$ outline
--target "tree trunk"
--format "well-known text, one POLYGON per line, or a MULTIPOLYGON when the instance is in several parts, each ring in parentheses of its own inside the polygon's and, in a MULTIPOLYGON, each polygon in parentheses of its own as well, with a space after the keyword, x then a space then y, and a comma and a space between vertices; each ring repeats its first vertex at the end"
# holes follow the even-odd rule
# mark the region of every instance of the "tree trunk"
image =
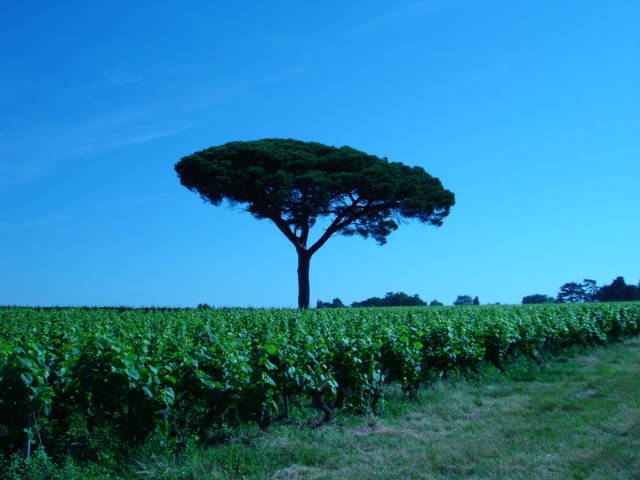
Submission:
POLYGON ((311 254, 306 250, 298 250, 298 267, 297 271, 298 275, 298 284, 299 288, 298 303, 298 307, 301 309, 309 308, 310 298, 310 286, 309 275, 311 254))

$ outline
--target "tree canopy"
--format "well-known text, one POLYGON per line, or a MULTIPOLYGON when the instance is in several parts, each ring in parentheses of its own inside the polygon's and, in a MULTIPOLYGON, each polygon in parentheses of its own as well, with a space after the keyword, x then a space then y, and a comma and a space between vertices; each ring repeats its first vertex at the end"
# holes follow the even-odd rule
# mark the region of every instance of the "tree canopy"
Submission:
POLYGON ((317 301, 316 308, 341 308, 345 307, 345 306, 342 301, 338 298, 334 298, 332 302, 324 302, 320 300, 317 301))
POLYGON ((311 256, 334 235, 370 237, 381 245, 385 244, 389 234, 398 228, 397 220, 412 219, 425 224, 440 226, 455 202, 453 193, 443 188, 442 183, 419 166, 412 167, 362 152, 347 146, 339 148, 318 143, 287 139, 264 139, 255 141, 233 142, 203 150, 183 158, 175 165, 181 184, 200 195, 203 200, 217 207, 226 199, 230 204, 240 206, 256 218, 271 220, 294 246, 298 255, 299 307, 309 307, 309 264, 311 256), (314 243, 308 245, 310 231, 320 217, 329 219, 329 225, 314 243))
POLYGON ((542 294, 533 294, 535 295, 530 295, 523 297, 522 304, 530 304, 551 303, 555 303, 556 299, 550 296, 542 294))
POLYGON ((388 292, 384 298, 372 297, 360 302, 354 302, 350 305, 353 307, 375 307, 398 306, 427 306, 427 303, 421 299, 418 294, 413 295, 411 296, 403 292, 393 293, 395 292, 388 292))
POLYGON ((609 285, 604 286, 600 288, 595 296, 598 301, 606 302, 611 301, 635 301, 640 300, 640 281, 638 286, 632 285, 627 285, 623 277, 619 276, 609 285))
POLYGON ((576 282, 569 282, 562 285, 559 292, 557 296, 557 301, 560 303, 576 303, 589 301, 589 298, 585 290, 584 285, 576 282))
MULTIPOLYGON (((626 284, 623 277, 617 277, 611 284, 598 287, 595 280, 588 279, 584 279, 582 283, 572 282, 566 283, 562 285, 556 299, 558 303, 599 302, 630 301, 635 301, 640 300, 640 281, 638 286, 626 284)), ((527 301, 538 297, 546 297, 541 295, 534 295, 523 298, 523 303, 537 303, 539 302, 527 301)))
POLYGON ((466 305, 470 305, 479 304, 479 301, 477 296, 474 300, 470 295, 459 295, 455 301, 454 301, 453 305, 457 306, 466 305))

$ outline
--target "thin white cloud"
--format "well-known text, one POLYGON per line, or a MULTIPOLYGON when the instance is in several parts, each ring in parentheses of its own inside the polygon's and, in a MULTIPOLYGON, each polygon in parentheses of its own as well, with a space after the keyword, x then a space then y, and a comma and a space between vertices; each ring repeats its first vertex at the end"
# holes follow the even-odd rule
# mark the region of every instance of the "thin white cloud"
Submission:
POLYGON ((50 213, 41 217, 15 224, 10 224, 0 225, 0 228, 14 228, 18 227, 31 229, 32 228, 45 227, 70 221, 79 215, 86 214, 86 212, 93 212, 112 207, 123 209, 126 208, 132 208, 137 205, 160 201, 174 195, 164 193, 158 193, 149 195, 119 198, 107 201, 86 203, 76 208, 68 209, 50 213))
POLYGON ((71 210, 56 212, 39 219, 23 223, 22 226, 26 228, 45 226, 61 222, 67 220, 72 212, 71 210))
POLYGON ((73 156, 84 155, 98 152, 104 150, 125 146, 143 143, 177 134, 186 130, 191 126, 187 124, 179 127, 171 128, 164 130, 152 131, 134 132, 128 135, 117 133, 111 136, 103 136, 89 131, 84 137, 81 135, 69 138, 67 144, 63 145, 58 158, 61 159, 73 156))
POLYGON ((0 118, 8 126, 0 135, 0 186, 26 182, 44 176, 65 159, 125 146, 143 143, 178 134, 209 120, 211 108, 220 103, 266 84, 281 82, 304 74, 305 66, 270 71, 259 77, 241 76, 235 79, 228 76, 218 77, 216 67, 208 64, 163 65, 156 70, 111 74, 103 72, 95 83, 68 88, 50 95, 41 103, 30 105, 29 110, 22 109, 22 119, 0 118), (65 111, 66 105, 83 105, 83 110, 72 109, 65 111), (124 98, 119 90, 123 88, 130 88, 124 98), (177 83, 186 86, 175 90, 177 83))
POLYGON ((335 38, 343 38, 350 37, 376 30, 395 24, 403 22, 410 18, 430 12, 450 3, 434 0, 428 0, 415 3, 393 11, 367 22, 352 27, 335 35, 335 38))
POLYGON ((0 186, 26 182, 44 176, 61 161, 68 158, 89 154, 124 146, 144 143, 181 133, 192 126, 188 123, 164 127, 154 125, 138 127, 133 126, 125 120, 126 114, 119 125, 114 117, 98 119, 86 124, 53 126, 48 125, 21 132, 17 137, 10 140, 5 138, 0 149, 0 186))

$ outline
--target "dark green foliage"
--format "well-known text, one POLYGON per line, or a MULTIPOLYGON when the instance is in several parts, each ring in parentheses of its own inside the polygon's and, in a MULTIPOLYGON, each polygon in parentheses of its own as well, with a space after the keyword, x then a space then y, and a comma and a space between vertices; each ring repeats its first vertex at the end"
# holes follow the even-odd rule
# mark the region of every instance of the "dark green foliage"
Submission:
POLYGON ((429 306, 443 306, 443 303, 439 302, 438 300, 434 299, 429 304, 429 306))
POLYGON ((558 294, 557 299, 558 303, 576 303, 584 301, 584 291, 582 285, 575 282, 570 282, 562 285, 558 294))
POLYGON ((473 301, 473 304, 476 305, 480 305, 479 299, 478 296, 476 296, 473 301))
MULTIPOLYGON (((633 301, 640 300, 640 283, 638 286, 626 284, 623 277, 618 277, 610 284, 599 288, 594 280, 584 279, 582 283, 572 282, 564 284, 561 288, 556 299, 558 303, 604 302, 627 301, 633 301)), ((525 302, 523 298, 523 303, 540 303, 538 302, 525 302)), ((526 300, 531 297, 525 297, 526 300)))
POLYGON ((443 188, 439 180, 431 176, 421 167, 412 167, 368 154, 346 146, 339 148, 318 143, 286 139, 265 139, 256 141, 233 142, 204 150, 183 158, 174 166, 182 185, 199 194, 203 200, 217 206, 226 200, 232 205, 240 205, 257 219, 270 219, 294 246, 298 255, 299 308, 309 307, 309 265, 311 257, 332 235, 371 237, 381 245, 386 244, 386 237, 398 227, 397 220, 414 219, 422 223, 440 226, 454 204, 454 194, 443 188), (310 230, 319 218, 326 218, 331 222, 313 245, 308 246, 310 230))
POLYGON ((0 479, 5 480, 78 480, 111 480, 117 478, 113 470, 100 465, 96 463, 90 464, 80 465, 70 456, 65 457, 63 462, 56 462, 47 453, 43 447, 37 447, 31 456, 27 459, 15 455, 5 467, 6 470, 0 474, 0 479))
POLYGON ((561 288, 556 300, 559 303, 569 303, 592 302, 597 300, 598 288, 594 280, 584 279, 582 283, 572 282, 564 284, 561 288))
POLYGON ((313 142, 305 142, 288 139, 265 139, 260 141, 233 142, 217 147, 213 147, 183 158, 175 167, 183 185, 199 194, 206 201, 218 206, 225 199, 234 204, 247 204, 247 211, 259 219, 272 219, 276 225, 286 227, 288 234, 300 234, 314 225, 318 217, 331 216, 338 220, 333 226, 332 233, 371 236, 380 243, 385 243, 387 235, 398 227, 392 217, 415 218, 422 222, 439 226, 454 202, 453 193, 443 189, 439 180, 430 176, 420 167, 410 167, 346 147, 337 148, 313 142))
POLYGON ((583 288, 585 301, 590 302, 596 301, 597 294, 599 289, 597 285, 595 280, 588 279, 584 279, 582 285, 583 288))
POLYGON ((533 294, 535 295, 524 296, 522 302, 524 304, 532 304, 551 303, 555 303, 556 299, 550 296, 542 294, 533 294))
POLYGON ((599 289, 596 295, 596 299, 603 302, 622 301, 631 301, 640 300, 640 286, 630 285, 626 284, 623 277, 617 277, 610 285, 604 286, 599 289))
POLYGON ((345 306, 342 301, 338 298, 334 298, 332 302, 331 303, 327 302, 323 302, 319 299, 317 302, 316 308, 340 308, 345 307, 345 306))
POLYGON ((374 297, 368 299, 360 302, 356 302, 352 303, 351 307, 381 307, 404 306, 427 306, 426 302, 420 299, 418 294, 411 296, 403 292, 394 293, 389 291, 384 298, 374 297))
POLYGON ((459 306, 464 305, 473 305, 474 301, 471 296, 467 295, 459 295, 455 301, 454 301, 453 305, 459 306))

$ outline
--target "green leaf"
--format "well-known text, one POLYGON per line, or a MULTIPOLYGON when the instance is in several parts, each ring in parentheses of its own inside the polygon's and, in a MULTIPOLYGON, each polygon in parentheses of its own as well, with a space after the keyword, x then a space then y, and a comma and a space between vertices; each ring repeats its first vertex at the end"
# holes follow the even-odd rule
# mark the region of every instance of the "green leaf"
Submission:
POLYGON ((265 373, 263 371, 262 376, 262 382, 266 384, 268 384, 274 387, 276 387, 276 384, 274 380, 265 373))
POLYGON ((19 361, 22 365, 31 370, 33 370, 35 367, 34 363, 28 359, 20 358, 19 361))
POLYGON ((277 368, 276 365, 271 362, 265 358, 264 361, 264 366, 269 370, 274 370, 277 368))
POLYGON ((29 373, 22 373, 21 372, 20 377, 25 384, 27 386, 31 384, 33 380, 33 376, 29 373))

